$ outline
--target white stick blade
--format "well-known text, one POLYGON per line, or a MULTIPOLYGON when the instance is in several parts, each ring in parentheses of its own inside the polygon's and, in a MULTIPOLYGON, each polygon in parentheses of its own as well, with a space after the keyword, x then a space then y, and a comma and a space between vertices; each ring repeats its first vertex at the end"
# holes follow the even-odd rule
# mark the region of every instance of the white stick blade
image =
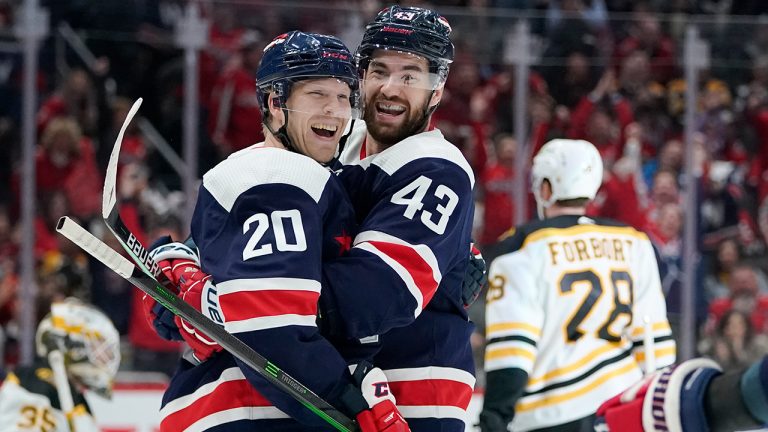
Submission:
POLYGON ((119 155, 124 134, 128 126, 139 109, 142 103, 143 99, 139 98, 133 104, 126 117, 114 144, 109 160, 104 183, 102 205, 102 214, 103 218, 107 218, 110 212, 116 203, 116 178, 119 155))
POLYGON ((57 225, 57 231, 63 235, 91 255, 126 279, 132 276, 134 265, 126 258, 119 254, 67 216, 63 216, 59 221, 57 225))

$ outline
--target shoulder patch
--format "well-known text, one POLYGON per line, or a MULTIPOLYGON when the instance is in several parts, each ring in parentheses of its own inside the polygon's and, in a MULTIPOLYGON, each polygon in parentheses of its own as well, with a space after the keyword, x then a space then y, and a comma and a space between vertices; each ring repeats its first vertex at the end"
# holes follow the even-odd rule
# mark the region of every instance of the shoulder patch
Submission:
POLYGON ((436 129, 412 136, 383 151, 374 157, 371 163, 378 166, 384 171, 391 175, 406 164, 422 158, 438 158, 457 164, 466 174, 472 187, 474 187, 474 174, 470 166, 459 149, 445 139, 440 131, 436 129))
POLYGON ((323 191, 331 173, 321 165, 308 157, 281 149, 261 147, 240 154, 235 158, 228 158, 206 173, 203 177, 203 184, 222 207, 230 211, 238 197, 244 192, 255 186, 266 184, 286 184, 294 186, 303 190, 312 197, 315 202, 319 202, 323 191))

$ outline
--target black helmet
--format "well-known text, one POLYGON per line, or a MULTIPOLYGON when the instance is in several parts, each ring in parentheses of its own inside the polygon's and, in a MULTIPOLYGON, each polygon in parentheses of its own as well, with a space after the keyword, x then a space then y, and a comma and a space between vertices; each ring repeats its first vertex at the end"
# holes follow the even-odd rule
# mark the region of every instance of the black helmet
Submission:
POLYGON ((449 37, 451 30, 450 26, 445 18, 432 10, 414 7, 403 7, 395 5, 387 8, 379 12, 374 20, 367 26, 361 43, 356 53, 358 67, 361 71, 367 68, 372 52, 377 49, 404 51, 424 57, 428 60, 430 67, 430 72, 438 75, 441 80, 445 80, 448 74, 449 64, 453 61, 454 47, 449 37))

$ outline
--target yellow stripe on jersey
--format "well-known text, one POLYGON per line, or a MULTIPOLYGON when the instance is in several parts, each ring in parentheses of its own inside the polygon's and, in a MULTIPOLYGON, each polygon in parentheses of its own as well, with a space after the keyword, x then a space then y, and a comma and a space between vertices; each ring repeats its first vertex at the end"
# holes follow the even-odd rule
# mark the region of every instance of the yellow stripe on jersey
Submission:
POLYGON ((495 360, 500 358, 511 357, 523 357, 531 361, 535 359, 534 353, 524 348, 491 348, 486 350, 485 361, 495 360))
POLYGON ((519 322, 500 322, 502 323, 491 324, 486 326, 486 335, 490 335, 494 333, 512 330, 521 330, 526 331, 538 337, 541 335, 541 330, 540 328, 527 323, 519 322))
POLYGON ((638 366, 635 362, 628 362, 625 366, 607 373, 586 386, 558 395, 549 396, 532 402, 524 403, 518 403, 515 410, 518 412, 528 411, 550 405, 557 404, 579 397, 591 391, 611 379, 629 372, 636 370, 638 366))
MULTIPOLYGON (((661 322, 656 322, 651 326, 652 332, 671 331, 670 324, 666 321, 661 322)), ((645 331, 645 327, 637 327, 633 329, 631 336, 634 338, 643 335, 645 331)))
POLYGON ((10 372, 6 375, 6 376, 5 380, 13 383, 17 385, 20 385, 20 381, 18 377, 14 373, 10 372))
MULTIPOLYGON (((658 358, 666 356, 676 356, 676 346, 661 348, 655 348, 654 351, 655 357, 658 358)), ((634 353, 635 357, 638 362, 645 362, 645 351, 638 351, 634 353)))
POLYGON ((528 387, 534 386, 543 382, 552 380, 563 375, 576 371, 593 361, 596 358, 606 353, 614 351, 620 352, 626 349, 626 348, 617 343, 601 346, 575 362, 566 366, 553 370, 539 377, 530 378, 528 382, 528 387))
POLYGON ((630 227, 621 227, 594 225, 577 225, 566 228, 544 228, 536 231, 527 236, 523 242, 521 249, 525 248, 527 244, 550 237, 555 236, 561 237, 574 236, 582 234, 590 234, 601 233, 619 235, 625 235, 637 238, 643 240, 648 240, 647 235, 630 227))

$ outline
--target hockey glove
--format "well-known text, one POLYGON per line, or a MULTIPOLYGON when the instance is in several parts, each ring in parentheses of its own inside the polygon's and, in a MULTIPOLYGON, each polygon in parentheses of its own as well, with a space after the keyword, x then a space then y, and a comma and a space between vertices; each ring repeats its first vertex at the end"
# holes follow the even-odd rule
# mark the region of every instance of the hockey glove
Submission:
MULTIPOLYGON (((175 315, 169 311, 163 306, 155 301, 150 295, 144 294, 142 298, 142 304, 145 317, 158 334, 158 335, 167 340, 173 340, 182 341, 183 339, 174 320, 175 315)), ((150 247, 150 256, 157 261, 156 251, 172 249, 172 245, 177 245, 180 243, 173 243, 169 236, 165 236, 156 240, 150 247)), ((160 277, 160 282, 168 289, 177 294, 179 293, 178 285, 173 281, 173 275, 165 272, 171 267, 166 261, 163 271, 165 277, 160 277)), ((180 257, 188 256, 188 251, 179 253, 180 257)))
POLYGON ((410 432, 410 428, 395 405, 396 401, 389 389, 387 379, 382 370, 374 367, 366 362, 362 362, 354 369, 353 380, 358 383, 364 399, 368 407, 355 416, 362 432, 410 432))
POLYGON ((487 265, 480 252, 472 242, 470 245, 469 264, 465 273, 462 288, 462 300, 465 309, 469 308, 478 297, 487 281, 487 265))
POLYGON ((601 432, 693 432, 708 431, 707 419, 704 408, 704 399, 706 391, 712 379, 721 374, 720 368, 714 361, 706 359, 693 359, 672 367, 668 367, 647 376, 624 392, 608 400, 598 409, 595 430, 601 432))

